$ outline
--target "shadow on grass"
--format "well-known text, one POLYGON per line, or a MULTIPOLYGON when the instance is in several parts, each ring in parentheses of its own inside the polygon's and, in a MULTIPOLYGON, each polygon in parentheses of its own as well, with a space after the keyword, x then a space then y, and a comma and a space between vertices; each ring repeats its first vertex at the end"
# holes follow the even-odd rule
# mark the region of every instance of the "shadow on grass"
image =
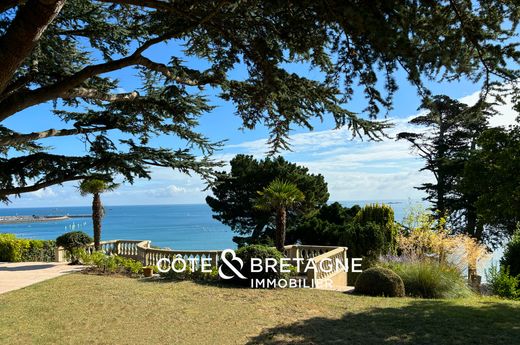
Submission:
POLYGON ((377 308, 367 311, 345 314, 341 319, 333 319, 318 317, 287 325, 283 325, 268 329, 250 340, 249 344, 346 344, 350 345, 409 344, 433 345, 454 344, 484 344, 503 345, 520 344, 520 303, 516 308, 510 305, 491 302, 471 306, 457 305, 448 301, 419 300, 399 308, 377 308))

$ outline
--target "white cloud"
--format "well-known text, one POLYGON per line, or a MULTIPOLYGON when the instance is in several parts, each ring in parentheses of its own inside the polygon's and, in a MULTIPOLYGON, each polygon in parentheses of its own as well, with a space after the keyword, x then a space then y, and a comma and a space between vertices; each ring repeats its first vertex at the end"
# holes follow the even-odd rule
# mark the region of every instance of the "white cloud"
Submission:
MULTIPOLYGON (((397 133, 422 130, 407 122, 418 114, 406 118, 390 119, 396 126, 386 132, 391 137, 381 142, 361 140, 353 137, 347 128, 295 134, 291 136, 292 152, 283 152, 284 157, 290 161, 306 166, 312 173, 323 174, 328 184, 332 200, 393 199, 414 199, 422 197, 422 192, 413 188, 433 178, 428 172, 419 172, 424 163, 411 152, 407 142, 394 140, 397 133)), ((151 168, 151 180, 139 180, 133 185, 123 185, 117 191, 103 194, 103 201, 108 205, 131 204, 203 203, 208 191, 204 191, 205 182, 197 175, 189 176, 180 172, 165 168, 151 168)), ((12 206, 88 205, 92 199, 80 197, 73 183, 67 183, 62 187, 56 186, 24 195, 19 199, 14 199, 12 206)), ((227 145, 215 155, 215 159, 229 162, 238 153, 251 154, 257 158, 263 158, 268 150, 267 140, 262 139, 231 145, 227 145)), ((511 100, 506 98, 507 104, 496 107, 500 114, 490 121, 493 126, 515 124, 516 113, 512 109, 511 100)), ((471 104, 478 100, 477 92, 459 100, 471 104)), ((228 170, 229 165, 220 169, 228 170)))
MULTIPOLYGON (((358 138, 352 138, 348 128, 297 134, 291 136, 291 146, 292 152, 283 152, 284 157, 289 160, 305 166, 313 173, 321 173, 328 182, 332 200, 385 199, 398 199, 417 198, 424 195, 414 187, 432 179, 430 172, 419 172, 424 163, 411 152, 409 144, 405 141, 395 141, 395 136, 400 132, 419 132, 425 129, 409 124, 409 120, 422 113, 420 112, 407 118, 389 119, 395 126, 386 132, 390 138, 380 142, 368 141, 363 141, 358 138)), ((262 156, 268 149, 267 140, 256 140, 233 145, 228 145, 225 150, 262 156)), ((492 126, 504 126, 516 123, 516 114, 512 108, 511 98, 506 98, 506 104, 495 107, 499 114, 490 120, 492 126)), ((478 100, 479 92, 460 98, 461 102, 472 105, 478 100)))
POLYGON ((57 194, 52 187, 50 187, 42 189, 29 193, 28 194, 29 197, 34 197, 38 199, 53 197, 55 197, 57 194))

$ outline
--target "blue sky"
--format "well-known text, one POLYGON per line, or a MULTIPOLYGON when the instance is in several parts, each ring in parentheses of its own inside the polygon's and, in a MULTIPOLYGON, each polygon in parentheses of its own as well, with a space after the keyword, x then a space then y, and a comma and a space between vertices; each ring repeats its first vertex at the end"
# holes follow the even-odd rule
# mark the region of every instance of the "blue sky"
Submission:
MULTIPOLYGON (((352 137, 347 128, 333 131, 334 123, 331 117, 322 122, 314 121, 315 130, 311 132, 302 128, 294 128, 291 134, 293 152, 280 152, 286 159, 308 167, 312 173, 322 173, 328 183, 332 201, 352 200, 417 199, 424 195, 413 188, 432 178, 426 172, 418 172, 423 163, 409 151, 409 146, 404 142, 397 142, 392 138, 379 142, 371 142, 352 137)), ((152 168, 152 180, 139 180, 133 185, 124 184, 116 191, 103 195, 106 205, 203 203, 208 191, 203 191, 204 185, 198 177, 186 175, 166 169, 152 168)), ((214 156, 227 162, 237 153, 251 154, 261 159, 267 150, 266 141, 269 132, 261 125, 254 130, 240 131, 241 121, 233 112, 233 105, 217 98, 215 90, 207 90, 211 103, 217 107, 201 118, 199 130, 212 140, 227 140, 225 147, 214 156)), ((35 207, 89 205, 90 198, 80 196, 75 187, 76 183, 67 183, 62 186, 55 186, 14 198, 9 206, 1 205, 0 207, 35 207)), ((387 132, 392 137, 402 130, 414 130, 406 122, 416 114, 420 102, 414 87, 410 86, 402 72, 397 76, 400 89, 395 96, 394 107, 389 116, 396 126, 387 132)), ((6 120, 3 125, 21 132, 29 132, 53 128, 64 128, 63 124, 51 114, 52 104, 46 104, 25 110, 6 120)), ((434 94, 445 94, 472 104, 476 99, 480 87, 466 81, 455 83, 429 84, 434 94)), ((48 138, 41 142, 62 154, 79 155, 85 153, 85 146, 79 138, 48 138)), ((120 80, 123 92, 137 88, 136 70, 128 68, 109 75, 120 80)), ((156 61, 166 62, 171 54, 179 54, 180 47, 171 44, 154 47, 146 53, 156 61)), ((503 115, 492 120, 492 124, 501 125, 513 123, 515 116, 509 103, 499 109, 503 115)), ((320 79, 320 74, 304 65, 290 65, 291 70, 313 79, 320 79)), ((181 143, 175 137, 161 137, 154 140, 155 145, 177 149, 181 143)), ((346 108, 360 113, 365 105, 360 89, 346 108)), ((245 77, 244 66, 237 66, 231 77, 238 79, 245 77)), ((191 67, 204 68, 199 60, 186 58, 191 67)))

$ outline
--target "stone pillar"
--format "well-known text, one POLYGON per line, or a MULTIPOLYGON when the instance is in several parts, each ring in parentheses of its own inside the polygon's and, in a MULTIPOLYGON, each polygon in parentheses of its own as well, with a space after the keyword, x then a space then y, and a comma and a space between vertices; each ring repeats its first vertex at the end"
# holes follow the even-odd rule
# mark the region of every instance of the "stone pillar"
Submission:
POLYGON ((55 250, 55 261, 58 262, 64 262, 66 261, 64 255, 64 249, 61 247, 56 247, 55 250))

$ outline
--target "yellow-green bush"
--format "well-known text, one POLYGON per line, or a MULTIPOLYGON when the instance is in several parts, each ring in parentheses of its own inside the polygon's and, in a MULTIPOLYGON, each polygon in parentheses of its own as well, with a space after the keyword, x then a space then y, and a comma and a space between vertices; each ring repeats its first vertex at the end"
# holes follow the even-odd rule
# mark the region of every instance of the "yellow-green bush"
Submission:
POLYGON ((0 236, 0 261, 9 262, 38 261, 49 262, 54 261, 55 241, 27 239, 17 238, 14 234, 6 233, 2 233, 0 236))

